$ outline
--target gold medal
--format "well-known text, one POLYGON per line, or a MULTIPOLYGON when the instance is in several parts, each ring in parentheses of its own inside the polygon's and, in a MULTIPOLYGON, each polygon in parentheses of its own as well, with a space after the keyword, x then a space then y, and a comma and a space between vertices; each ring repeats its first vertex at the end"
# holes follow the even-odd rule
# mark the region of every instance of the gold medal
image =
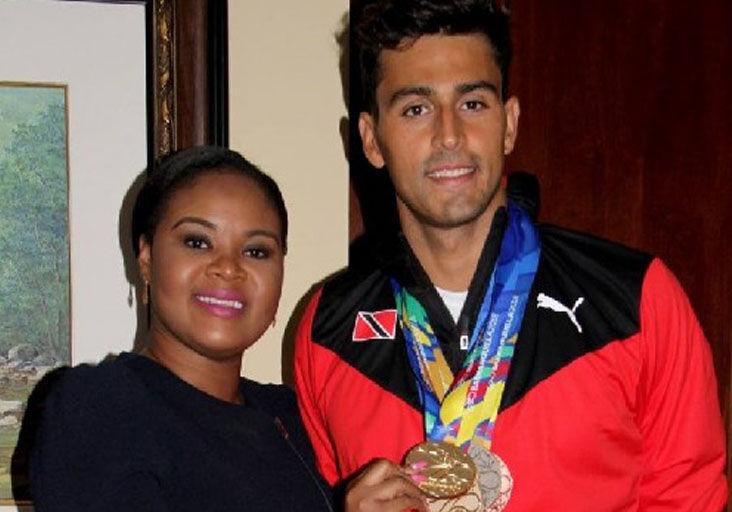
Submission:
POLYGON ((471 457, 461 451, 457 446, 444 442, 433 442, 429 441, 418 444, 409 451, 405 459, 405 466, 412 479, 427 496, 441 499, 455 497, 466 493, 474 483, 476 478, 476 467, 471 457))

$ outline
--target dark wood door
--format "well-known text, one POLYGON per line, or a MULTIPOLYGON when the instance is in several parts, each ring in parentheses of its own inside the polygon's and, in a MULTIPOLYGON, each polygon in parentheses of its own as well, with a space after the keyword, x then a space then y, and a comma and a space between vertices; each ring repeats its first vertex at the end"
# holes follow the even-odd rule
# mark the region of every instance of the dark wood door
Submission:
POLYGON ((730 348, 732 344, 732 129, 732 1, 712 0, 701 2, 658 0, 615 0, 611 2, 513 0, 515 55, 511 89, 521 99, 522 109, 518 147, 509 161, 509 170, 529 170, 540 177, 543 220, 594 233, 662 256, 686 288, 713 350, 723 415, 730 433, 730 348))

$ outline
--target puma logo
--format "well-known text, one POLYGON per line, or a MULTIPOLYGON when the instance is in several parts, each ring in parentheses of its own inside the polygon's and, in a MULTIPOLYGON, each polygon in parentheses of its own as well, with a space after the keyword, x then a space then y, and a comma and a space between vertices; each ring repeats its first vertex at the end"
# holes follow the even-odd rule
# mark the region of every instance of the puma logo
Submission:
POLYGON ((549 309, 555 312, 566 313, 572 322, 576 327, 579 333, 582 333, 582 328, 577 319, 575 313, 577 309, 584 301, 584 297, 578 298, 571 309, 566 306, 555 299, 543 293, 539 293, 537 300, 537 308, 542 308, 549 309))

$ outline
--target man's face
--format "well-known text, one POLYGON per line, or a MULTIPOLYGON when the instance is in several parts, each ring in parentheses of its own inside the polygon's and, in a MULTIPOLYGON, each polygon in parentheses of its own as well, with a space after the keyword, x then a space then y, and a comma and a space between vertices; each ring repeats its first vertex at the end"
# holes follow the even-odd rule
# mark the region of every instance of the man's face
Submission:
POLYGON ((409 46, 395 50, 385 50, 380 54, 381 78, 376 90, 378 117, 362 112, 359 122, 364 151, 371 164, 378 168, 386 166, 394 183, 401 222, 445 228, 464 226, 494 212, 505 200, 500 187, 504 158, 513 148, 517 130, 519 107, 515 97, 503 102, 500 96, 501 75, 488 42, 483 35, 421 36, 409 46))

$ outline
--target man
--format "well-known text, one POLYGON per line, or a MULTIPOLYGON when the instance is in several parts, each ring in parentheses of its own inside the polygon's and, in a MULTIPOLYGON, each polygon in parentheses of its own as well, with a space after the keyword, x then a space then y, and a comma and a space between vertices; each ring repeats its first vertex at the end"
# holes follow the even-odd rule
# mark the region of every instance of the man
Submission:
POLYGON ((507 79, 511 53, 507 14, 488 0, 372 0, 351 18, 367 110, 358 119, 364 152, 373 166, 387 169, 394 184, 401 231, 394 242, 325 284, 312 299, 298 331, 295 376, 301 410, 324 476, 333 484, 345 479, 376 457, 401 463, 407 451, 426 439, 457 445, 479 461, 488 460, 480 485, 485 510, 532 511, 720 511, 726 502, 724 439, 709 348, 681 286, 659 259, 596 238, 534 223, 520 207, 505 198, 503 165, 516 140, 520 110, 517 98, 508 96, 507 79))

